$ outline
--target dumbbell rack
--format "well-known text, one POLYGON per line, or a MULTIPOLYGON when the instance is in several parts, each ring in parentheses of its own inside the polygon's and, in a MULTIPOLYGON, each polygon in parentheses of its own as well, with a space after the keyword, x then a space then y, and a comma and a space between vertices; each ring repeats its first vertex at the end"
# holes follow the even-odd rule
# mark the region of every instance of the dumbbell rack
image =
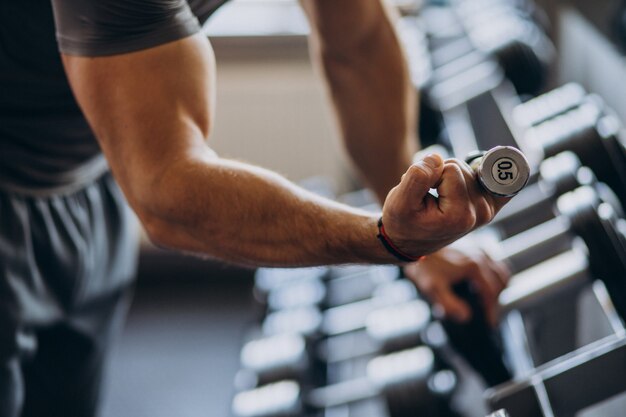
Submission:
MULTIPOLYGON (((457 389, 448 400, 453 404, 454 416, 482 417, 490 410, 505 409, 513 417, 624 417, 626 408, 626 332, 604 285, 599 280, 592 283, 573 280, 574 284, 557 289, 558 297, 537 297, 540 301, 527 308, 509 310, 499 323, 505 357, 513 375, 513 380, 486 390, 475 374, 457 354, 447 351, 440 360, 453 368, 458 378, 457 389)), ((495 4, 505 0, 457 0, 423 13, 444 13, 455 18, 457 25, 425 28, 427 18, 411 16, 403 18, 399 27, 409 60, 419 65, 412 65, 411 74, 415 86, 426 93, 430 111, 439 114, 445 128, 437 139, 461 158, 474 149, 485 149, 495 145, 515 145, 527 154, 532 165, 538 168, 543 155, 523 139, 528 126, 537 126, 549 119, 578 108, 588 95, 579 87, 572 85, 561 88, 550 96, 521 106, 520 87, 511 83, 510 76, 495 56, 475 46, 476 42, 467 32, 468 23, 459 18, 462 9, 477 7, 478 3, 495 4), (461 69, 443 65, 446 55, 455 57, 461 69), (541 114, 547 108, 550 115, 543 120, 541 114)), ((341 343, 309 342, 308 350, 314 345, 325 372, 323 384, 363 378, 368 364, 379 353, 370 336, 362 334, 358 337, 345 337, 341 343)), ((361 300, 365 305, 378 286, 389 282, 368 282, 355 288, 356 296, 346 296, 347 287, 336 284, 358 269, 367 276, 366 268, 324 271, 326 299, 335 299, 331 304, 338 308, 343 302, 361 300)), ((368 399, 330 408, 318 416, 397 417, 387 409, 385 398, 374 395, 368 399)), ((557 257, 525 272, 525 278, 534 274, 538 278, 549 275, 549 269, 576 268, 583 260, 584 252, 577 258, 571 254, 557 257)), ((352 197, 344 199, 361 206, 372 201, 352 197)), ((291 411, 270 416, 295 416, 298 404, 294 402, 291 411)), ((624 245, 623 226, 620 222, 620 244, 624 245)), ((360 311, 364 316, 373 310, 370 306, 360 311)), ((322 323, 329 318, 322 314, 316 318, 322 323)), ((241 389, 249 389, 255 385, 239 384, 241 389)), ((252 340, 263 331, 258 329, 253 332, 252 340)), ((292 271, 296 280, 303 273, 292 271)), ((544 55, 549 48, 539 45, 544 55)), ((339 323, 347 328, 354 327, 348 323, 339 323)))
MULTIPOLYGON (((562 294, 563 303, 557 307, 562 309, 586 303, 584 310, 588 324, 579 330, 578 341, 573 340, 577 335, 568 338, 570 346, 583 345, 568 353, 538 366, 533 359, 531 343, 528 336, 528 325, 518 312, 511 312, 501 325, 508 355, 516 376, 513 381, 488 390, 485 396, 492 409, 506 408, 512 417, 549 417, 572 416, 587 408, 585 416, 622 416, 625 399, 621 398, 594 410, 589 409, 618 394, 626 392, 626 332, 612 305, 605 288, 599 281, 580 289, 575 294, 562 294)), ((573 321, 561 319, 567 333, 572 331, 571 325, 573 321)))
MULTIPOLYGON (((572 383, 585 386, 569 377, 580 372, 598 372, 600 364, 615 366, 622 374, 626 373, 626 368, 618 353, 613 354, 611 349, 600 357, 607 358, 605 362, 594 359, 594 355, 606 348, 606 344, 613 343, 619 352, 624 335, 622 323, 612 311, 607 311, 607 296, 600 300, 597 295, 607 293, 597 289, 603 284, 596 283, 593 290, 588 288, 571 291, 564 302, 545 307, 543 312, 533 311, 534 318, 524 321, 519 313, 509 315, 503 325, 509 356, 516 364, 516 376, 525 382, 512 383, 489 392, 489 399, 493 409, 510 407, 512 417, 549 416, 574 415, 576 411, 607 398, 616 393, 626 391, 623 379, 612 377, 596 386, 593 394, 586 395, 585 390, 579 394, 568 386, 572 383), (577 335, 575 319, 551 334, 556 326, 548 326, 540 320, 560 314, 561 320, 565 317, 577 317, 579 304, 585 305, 582 316, 588 318, 578 333, 589 333, 585 335, 577 335), (529 331, 534 332, 535 339, 542 340, 543 346, 532 346, 526 335, 529 331), (579 347, 583 342, 577 338, 589 341, 599 339, 601 333, 605 338, 586 347, 579 347), (569 355, 558 357, 554 353, 579 348, 569 355), (572 395, 580 401, 569 401, 569 406, 563 406, 572 395), (541 366, 536 369, 537 358, 541 366), (545 364, 545 358, 553 359, 545 364), (580 303, 573 300, 585 299, 580 303), (528 394, 532 391, 532 401, 528 394)), ((513 87, 496 68, 490 73, 484 71, 484 79, 478 79, 478 87, 472 82, 472 92, 452 92, 448 98, 435 92, 434 98, 442 115, 451 147, 454 153, 462 156, 472 149, 493 146, 493 140, 520 147, 533 162, 541 160, 529 145, 519 139, 524 135, 515 126, 513 109, 522 102, 513 92, 513 87)), ((541 103, 543 107, 560 103, 575 102, 585 95, 578 86, 569 86, 551 103, 541 103)), ((598 414, 604 417, 612 415, 605 410, 598 414)), ((571 108, 564 107, 555 112, 565 112, 571 108)), ((617 411, 616 416, 624 414, 617 411)))

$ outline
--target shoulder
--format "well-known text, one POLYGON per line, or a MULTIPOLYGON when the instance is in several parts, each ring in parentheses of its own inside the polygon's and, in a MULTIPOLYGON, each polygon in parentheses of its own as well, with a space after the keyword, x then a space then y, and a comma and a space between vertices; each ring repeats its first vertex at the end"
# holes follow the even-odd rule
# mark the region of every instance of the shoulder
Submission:
POLYGON ((61 52, 69 55, 90 56, 114 55, 146 49, 193 35, 200 30, 199 22, 186 0, 52 0, 54 12, 58 45, 61 52))

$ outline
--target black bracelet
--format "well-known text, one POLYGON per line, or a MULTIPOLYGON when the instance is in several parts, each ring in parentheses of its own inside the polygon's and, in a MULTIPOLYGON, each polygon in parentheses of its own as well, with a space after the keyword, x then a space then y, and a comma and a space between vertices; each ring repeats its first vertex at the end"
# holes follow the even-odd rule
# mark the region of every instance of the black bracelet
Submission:
POLYGON ((415 262, 421 259, 423 257, 413 257, 405 253, 396 246, 386 234, 381 216, 377 223, 379 232, 377 237, 381 242, 387 251, 396 258, 402 262, 409 262, 407 263, 415 262))

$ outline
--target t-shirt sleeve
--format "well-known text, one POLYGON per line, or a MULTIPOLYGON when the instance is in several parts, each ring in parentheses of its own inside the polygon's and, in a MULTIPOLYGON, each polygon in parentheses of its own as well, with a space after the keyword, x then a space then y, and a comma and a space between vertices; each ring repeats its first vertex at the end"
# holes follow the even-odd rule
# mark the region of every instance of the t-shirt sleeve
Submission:
POLYGON ((57 40, 60 51, 68 55, 91 56, 100 56, 120 54, 141 50, 167 43, 195 34, 200 30, 200 25, 196 17, 192 12, 186 0, 51 0, 55 19, 57 40))

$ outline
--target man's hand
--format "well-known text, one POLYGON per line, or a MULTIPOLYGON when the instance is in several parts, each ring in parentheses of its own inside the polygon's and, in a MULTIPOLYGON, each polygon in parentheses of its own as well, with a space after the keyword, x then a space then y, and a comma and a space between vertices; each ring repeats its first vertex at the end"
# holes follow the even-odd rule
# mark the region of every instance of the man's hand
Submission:
POLYGON ((390 191, 383 208, 383 221, 387 235, 403 252, 412 256, 419 256, 433 253, 478 227, 488 223, 509 199, 496 197, 483 190, 478 183, 472 170, 466 163, 453 159, 443 161, 439 155, 428 155, 422 160, 411 166, 403 176, 400 183, 390 191), (436 188, 437 198, 428 191, 436 188))
POLYGON ((407 265, 404 269, 405 276, 414 282, 422 294, 428 298, 446 317, 459 322, 465 322, 471 318, 472 312, 469 305, 454 294, 452 287, 459 282, 469 280, 479 295, 484 307, 487 318, 492 326, 497 323, 498 307, 498 296, 506 286, 511 275, 505 264, 495 261, 482 251, 478 249, 474 251, 463 250, 449 246, 425 258, 418 262, 407 265))

